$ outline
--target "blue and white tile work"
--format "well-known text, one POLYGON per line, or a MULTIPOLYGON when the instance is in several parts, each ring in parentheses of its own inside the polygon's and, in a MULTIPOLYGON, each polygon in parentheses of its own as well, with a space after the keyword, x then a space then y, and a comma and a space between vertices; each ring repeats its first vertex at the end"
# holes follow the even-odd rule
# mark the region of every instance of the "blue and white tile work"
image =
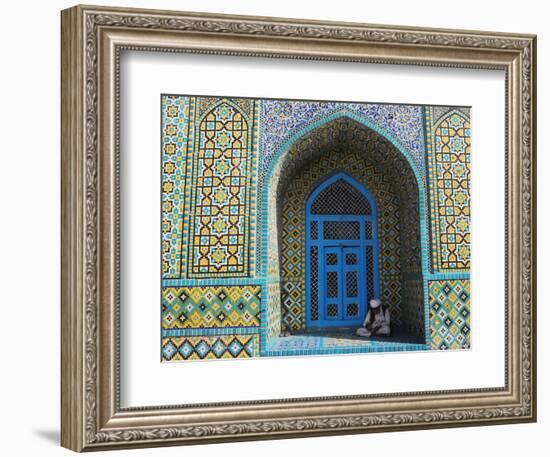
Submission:
POLYGON ((162 362, 304 355, 460 349, 470 348, 470 165, 471 129, 469 108, 457 107, 176 95, 161 95, 161 298, 161 358, 162 362), (381 298, 390 307, 393 334, 389 337, 368 339, 355 337, 354 328, 309 328, 312 270, 307 244, 306 201, 321 182, 336 172, 348 174, 371 193, 377 204, 377 264, 381 298))
POLYGON ((425 155, 422 107, 415 105, 394 105, 359 103, 320 102, 288 100, 263 100, 262 107, 262 114, 264 121, 261 142, 262 149, 261 162, 261 171, 266 170, 274 156, 284 143, 298 134, 312 124, 319 121, 343 116, 347 116, 360 118, 376 127, 390 137, 404 149, 414 162, 420 173, 424 176, 425 162, 425 155))

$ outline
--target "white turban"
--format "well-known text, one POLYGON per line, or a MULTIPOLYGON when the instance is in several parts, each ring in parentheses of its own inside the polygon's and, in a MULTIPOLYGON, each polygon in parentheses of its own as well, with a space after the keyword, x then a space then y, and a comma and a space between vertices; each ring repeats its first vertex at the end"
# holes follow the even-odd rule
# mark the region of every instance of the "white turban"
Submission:
POLYGON ((370 307, 373 308, 378 308, 381 304, 381 300, 377 298, 375 298, 370 300, 370 307))

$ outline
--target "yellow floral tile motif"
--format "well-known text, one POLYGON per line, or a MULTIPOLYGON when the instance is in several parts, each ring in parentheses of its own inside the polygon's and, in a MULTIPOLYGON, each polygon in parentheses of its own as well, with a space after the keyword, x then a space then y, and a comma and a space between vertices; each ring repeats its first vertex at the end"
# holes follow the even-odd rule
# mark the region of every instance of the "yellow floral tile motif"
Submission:
MULTIPOLYGON (((470 267, 470 157, 471 135, 470 122, 464 114, 457 111, 452 111, 436 122, 432 129, 431 141, 428 145, 428 171, 430 187, 431 205, 432 255, 432 263, 434 271, 446 272, 453 271, 468 271, 470 267)), ((428 124, 432 121, 428 113, 428 124)))
POLYGON ((429 282, 430 319, 431 323, 431 349, 462 349, 470 347, 470 280, 438 280, 429 282))
MULTIPOLYGON (((214 277, 236 277, 249 276, 252 263, 250 257, 252 252, 249 248, 255 222, 250 219, 250 213, 255 195, 255 185, 254 181, 256 158, 254 118, 248 119, 241 111, 240 106, 222 98, 217 104, 196 121, 196 137, 194 150, 190 160, 193 164, 190 191, 187 276, 191 278, 214 277)), ((253 112, 255 102, 248 101, 253 112)))
POLYGON ((258 335, 222 335, 218 336, 171 337, 163 338, 161 352, 163 361, 194 360, 221 359, 246 358, 255 357, 259 356, 259 348, 258 335))
POLYGON ((216 286, 194 287, 164 287, 162 291, 162 329, 195 329, 241 327, 260 327, 261 299, 261 286, 245 285, 243 286, 216 286))

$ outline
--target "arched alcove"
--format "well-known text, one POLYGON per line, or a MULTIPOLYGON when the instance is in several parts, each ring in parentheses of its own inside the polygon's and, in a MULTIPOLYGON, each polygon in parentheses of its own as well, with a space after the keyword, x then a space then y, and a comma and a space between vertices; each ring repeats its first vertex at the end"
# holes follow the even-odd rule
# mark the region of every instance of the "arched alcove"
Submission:
POLYGON ((279 158, 268 177, 268 222, 267 255, 268 263, 267 318, 266 337, 277 337, 285 327, 294 332, 307 330, 307 267, 306 234, 307 199, 318 186, 336 173, 343 173, 373 195, 380 216, 377 220, 380 288, 379 293, 383 300, 389 304, 395 324, 403 332, 418 339, 425 339, 425 304, 422 272, 421 207, 421 188, 413 169, 402 152, 378 132, 348 117, 341 117, 319 126, 296 140, 279 158))

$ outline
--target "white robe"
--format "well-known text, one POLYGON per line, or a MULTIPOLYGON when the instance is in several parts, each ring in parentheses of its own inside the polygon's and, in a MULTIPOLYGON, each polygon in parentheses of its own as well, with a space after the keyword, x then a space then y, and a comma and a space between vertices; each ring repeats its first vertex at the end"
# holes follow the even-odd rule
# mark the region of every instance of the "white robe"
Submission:
POLYGON ((362 327, 357 330, 357 334, 361 336, 382 335, 389 336, 391 332, 390 325, 391 324, 389 308, 381 304, 380 307, 375 309, 370 308, 366 316, 362 327))

